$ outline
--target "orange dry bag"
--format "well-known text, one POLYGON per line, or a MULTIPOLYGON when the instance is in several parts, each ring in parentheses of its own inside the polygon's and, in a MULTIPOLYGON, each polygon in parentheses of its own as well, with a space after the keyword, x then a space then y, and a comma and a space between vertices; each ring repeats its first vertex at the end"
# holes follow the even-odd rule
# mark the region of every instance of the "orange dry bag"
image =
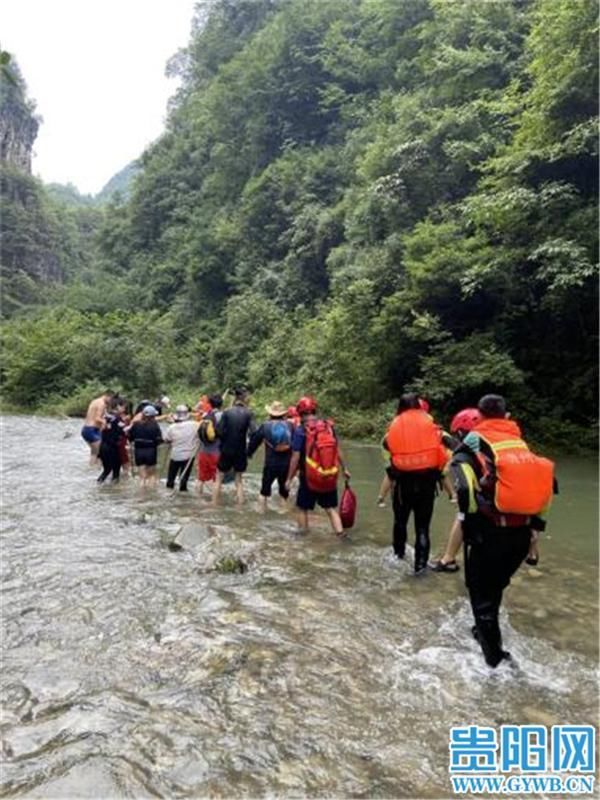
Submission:
POLYGON ((430 469, 444 469, 448 456, 441 442, 441 432, 428 414, 418 409, 409 409, 397 415, 391 424, 386 437, 387 446, 390 452, 393 466, 400 471, 420 471, 430 469))
MULTIPOLYGON (((495 476, 493 501, 499 512, 529 515, 540 513, 549 505, 553 495, 554 475, 554 463, 549 459, 535 455, 520 436, 520 427, 509 419, 485 419, 473 429, 491 451, 495 476)), ((487 466, 484 459, 484 476, 481 483, 485 488, 487 466)))

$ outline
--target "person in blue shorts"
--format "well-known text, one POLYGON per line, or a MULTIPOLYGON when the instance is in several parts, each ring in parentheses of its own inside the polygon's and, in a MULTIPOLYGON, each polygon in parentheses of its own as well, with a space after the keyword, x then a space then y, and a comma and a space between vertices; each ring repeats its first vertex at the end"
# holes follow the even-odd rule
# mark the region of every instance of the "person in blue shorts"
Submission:
POLYGON ((106 390, 102 395, 92 400, 89 405, 86 414, 85 420, 81 432, 82 437, 90 447, 91 457, 90 464, 95 465, 99 456, 102 434, 102 430, 104 423, 104 416, 108 409, 109 404, 114 396, 114 392, 110 390, 106 390))

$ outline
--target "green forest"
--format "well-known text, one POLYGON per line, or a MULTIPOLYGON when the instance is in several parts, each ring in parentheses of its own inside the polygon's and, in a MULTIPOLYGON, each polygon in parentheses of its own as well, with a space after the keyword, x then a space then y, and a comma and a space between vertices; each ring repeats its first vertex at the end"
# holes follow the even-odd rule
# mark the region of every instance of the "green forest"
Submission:
MULTIPOLYGON (((181 402, 243 381, 258 398, 291 401, 310 391, 348 436, 380 435, 401 391, 415 390, 428 399, 440 421, 489 390, 505 393, 512 411, 532 437, 566 446, 596 443, 598 340, 598 9, 595 0, 207 0, 197 3, 189 45, 170 60, 169 69, 182 80, 170 104, 165 133, 138 160, 128 189, 100 205, 80 202, 7 165, 2 167, 2 375, 4 403, 24 409, 78 413, 94 393, 109 386, 136 398, 164 390, 181 402)), ((33 114, 23 79, 3 82, 2 102, 20 103, 33 114)))

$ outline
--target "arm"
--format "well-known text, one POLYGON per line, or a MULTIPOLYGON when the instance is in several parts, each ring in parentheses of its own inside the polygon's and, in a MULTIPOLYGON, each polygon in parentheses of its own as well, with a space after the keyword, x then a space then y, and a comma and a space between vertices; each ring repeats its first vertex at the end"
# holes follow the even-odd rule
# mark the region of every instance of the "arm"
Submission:
POLYGON ((222 439, 225 437, 227 430, 227 413, 223 412, 216 426, 216 430, 217 438, 222 439))
POLYGON ((351 475, 349 471, 346 466, 346 461, 338 442, 338 461, 339 465, 343 472, 345 479, 350 479, 351 475))
POLYGON ((288 488, 299 469, 301 454, 303 452, 305 443, 305 431, 301 424, 295 429, 292 440, 292 455, 290 461, 286 483, 286 487, 288 488))
POLYGON ((476 473, 471 462, 471 458, 466 452, 462 452, 454 457, 450 463, 449 470, 450 477, 458 503, 459 519, 464 520, 466 514, 473 514, 476 510, 475 488, 476 484, 476 473))
POLYGON ((289 487, 298 470, 300 457, 300 451, 294 451, 291 457, 286 483, 286 487, 290 488, 289 487))
POLYGON ((250 459, 262 443, 264 440, 264 426, 260 425, 250 436, 250 440, 249 445, 247 451, 247 457, 250 459))
POLYGON ((345 457, 344 457, 337 433, 333 425, 331 426, 338 445, 338 464, 342 470, 345 478, 348 479, 352 476, 346 467, 345 457))

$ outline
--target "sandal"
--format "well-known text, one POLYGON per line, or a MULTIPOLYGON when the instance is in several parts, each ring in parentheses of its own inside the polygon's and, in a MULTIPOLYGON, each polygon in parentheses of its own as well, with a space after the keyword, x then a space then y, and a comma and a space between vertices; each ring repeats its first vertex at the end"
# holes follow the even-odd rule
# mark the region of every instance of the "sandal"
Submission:
POLYGON ((442 572, 453 573, 458 572, 460 568, 456 561, 454 560, 445 563, 440 559, 428 563, 428 568, 435 572, 442 572))

